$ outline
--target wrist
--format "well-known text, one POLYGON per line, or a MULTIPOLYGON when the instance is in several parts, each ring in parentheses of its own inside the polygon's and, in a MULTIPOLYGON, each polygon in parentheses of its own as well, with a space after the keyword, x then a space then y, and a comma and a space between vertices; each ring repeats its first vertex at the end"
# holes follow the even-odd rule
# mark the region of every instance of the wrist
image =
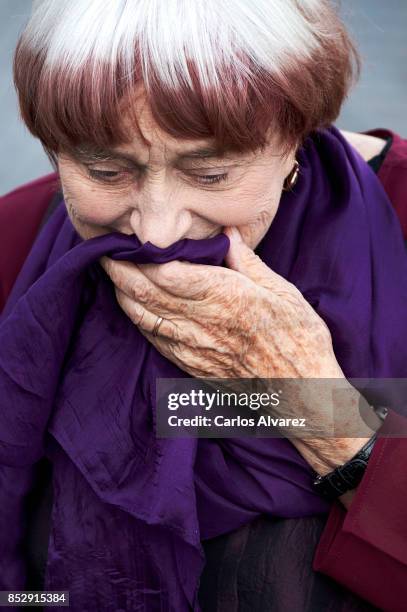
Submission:
POLYGON ((300 453, 317 474, 324 475, 328 473, 337 467, 344 464, 356 454, 364 445, 369 440, 369 436, 365 438, 346 438, 304 439, 300 440, 292 437, 291 441, 300 453))
POLYGON ((370 437, 362 438, 336 438, 316 439, 302 440, 302 448, 297 448, 315 472, 322 476, 325 475, 350 460, 368 441, 370 437))
POLYGON ((341 498, 343 499, 346 506, 346 500, 343 496, 352 491, 358 486, 364 475, 369 460, 377 438, 376 432, 367 441, 358 452, 342 465, 338 466, 326 475, 316 474, 313 483, 314 490, 322 496, 331 500, 341 498))

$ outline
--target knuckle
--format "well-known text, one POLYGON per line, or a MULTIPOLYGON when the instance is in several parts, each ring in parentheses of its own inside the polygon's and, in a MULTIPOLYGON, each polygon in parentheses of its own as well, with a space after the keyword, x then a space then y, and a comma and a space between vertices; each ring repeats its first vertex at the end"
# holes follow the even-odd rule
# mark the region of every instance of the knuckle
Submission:
POLYGON ((149 302, 151 298, 151 290, 149 286, 145 283, 138 283, 132 287, 132 298, 143 303, 149 302))
POLYGON ((197 309, 195 304, 189 301, 185 300, 177 300, 176 305, 176 307, 177 313, 182 315, 185 317, 193 319, 195 316, 197 309))
POLYGON ((182 358, 184 354, 184 350, 182 346, 177 342, 175 342, 171 344, 171 351, 172 353, 177 359, 182 360, 182 358))
POLYGON ((242 260, 245 267, 250 268, 255 268, 263 267, 264 263, 262 259, 261 259, 259 255, 250 250, 248 250, 243 252, 242 255, 242 260))
POLYGON ((179 267, 177 262, 173 261, 174 262, 168 262, 160 266, 159 273, 161 279, 165 285, 173 285, 177 280, 179 276, 179 267))
POLYGON ((174 343, 178 343, 175 345, 179 346, 183 338, 183 333, 180 326, 174 322, 173 321, 172 334, 172 339, 174 343))

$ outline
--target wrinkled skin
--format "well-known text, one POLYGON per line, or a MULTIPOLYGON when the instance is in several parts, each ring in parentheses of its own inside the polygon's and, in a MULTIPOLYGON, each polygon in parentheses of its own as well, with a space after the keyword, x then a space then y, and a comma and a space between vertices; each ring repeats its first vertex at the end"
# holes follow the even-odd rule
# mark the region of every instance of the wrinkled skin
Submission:
POLYGON ((119 304, 147 338, 168 358, 195 377, 242 378, 260 377, 264 378, 279 377, 339 377, 343 375, 334 355, 330 333, 325 324, 294 286, 268 268, 241 239, 238 232, 228 229, 232 245, 226 258, 227 268, 193 264, 176 261, 160 265, 152 264, 135 265, 125 262, 114 262, 108 258, 102 258, 103 267, 117 287, 116 293, 119 304), (158 315, 164 318, 156 338, 151 334, 158 315))
MULTIPOLYGON (((178 262, 139 265, 102 258, 101 264, 114 283, 118 304, 151 343, 166 357, 192 376, 220 378, 345 378, 334 354, 328 327, 293 285, 269 269, 253 251, 267 231, 276 213, 285 178, 293 167, 295 151, 285 154, 279 153, 279 139, 271 136, 270 145, 263 151, 241 158, 198 160, 182 165, 175 162, 175 155, 192 144, 174 139, 158 129, 142 96, 137 99, 139 124, 145 140, 135 133, 130 145, 118 153, 134 154, 149 170, 144 176, 132 163, 117 159, 79 159, 65 153, 59 155, 59 170, 68 213, 78 232, 84 239, 114 231, 137 235, 141 242, 149 240, 158 246, 164 247, 182 238, 207 238, 224 231, 232 243, 226 259, 227 268, 178 262), (230 177, 229 182, 205 187, 197 183, 199 176, 225 173, 230 177), (159 315, 164 318, 155 337, 151 333, 159 315)), ((370 431, 362 438, 291 439, 294 445, 316 471, 325 473, 349 459, 366 441, 370 431)), ((330 431, 332 407, 328 405, 318 416, 312 403, 302 406, 302 417, 318 417, 322 430, 330 431)), ((354 391, 349 404, 349 414, 356 415, 360 396, 354 391)))
MULTIPOLYGON (((243 242, 236 230, 225 228, 231 244, 226 260, 227 268, 199 265, 176 261, 163 264, 146 264, 138 265, 102 258, 101 263, 115 285, 116 296, 121 307, 150 342, 165 356, 194 377, 233 378, 345 378, 333 352, 331 336, 326 325, 294 286, 268 268, 254 252, 243 242), (164 317, 156 337, 151 334, 158 316, 164 317)), ((349 412, 342 424, 344 431, 366 432, 366 438, 336 438, 290 437, 291 441, 317 472, 326 473, 347 460, 367 441, 372 431, 360 420, 359 395, 349 384, 349 412)), ((307 419, 307 424, 320 428, 328 436, 332 436, 335 408, 329 387, 320 395, 312 395, 306 404, 289 381, 283 386, 286 402, 273 411, 273 416, 290 417, 300 416, 307 419), (287 412, 287 404, 290 411, 294 405, 298 413, 287 412)))

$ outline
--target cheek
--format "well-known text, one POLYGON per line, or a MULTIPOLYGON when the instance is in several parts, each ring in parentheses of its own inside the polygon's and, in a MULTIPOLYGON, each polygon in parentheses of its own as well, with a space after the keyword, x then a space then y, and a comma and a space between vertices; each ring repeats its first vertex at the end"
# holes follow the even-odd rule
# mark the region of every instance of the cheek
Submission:
POLYGON ((258 192, 246 200, 242 199, 239 205, 239 209, 240 215, 231 217, 228 224, 238 226, 240 232, 244 241, 250 248, 255 249, 270 227, 277 212, 282 193, 282 189, 283 183, 272 182, 268 181, 262 183, 259 187, 258 192))
MULTIPOLYGON (((232 206, 225 210, 224 220, 224 224, 237 225, 249 225, 257 223, 260 220, 273 219, 276 213, 281 195, 281 189, 269 184, 259 185, 256 190, 244 191, 237 195, 232 206)), ((220 205, 219 209, 223 208, 220 205)))
POLYGON ((197 204, 197 210, 200 215, 213 223, 225 226, 228 225, 239 226, 255 224, 260 219, 270 218, 270 222, 276 213, 281 195, 282 189, 280 185, 277 181, 271 181, 269 177, 259 176, 257 181, 251 181, 238 188, 220 193, 206 195, 202 196, 197 204))
POLYGON ((101 226, 107 227, 120 220, 128 209, 124 195, 118 193, 112 194, 103 189, 89 184, 86 180, 74 179, 60 172, 61 182, 68 211, 73 219, 78 223, 82 225, 101 226))

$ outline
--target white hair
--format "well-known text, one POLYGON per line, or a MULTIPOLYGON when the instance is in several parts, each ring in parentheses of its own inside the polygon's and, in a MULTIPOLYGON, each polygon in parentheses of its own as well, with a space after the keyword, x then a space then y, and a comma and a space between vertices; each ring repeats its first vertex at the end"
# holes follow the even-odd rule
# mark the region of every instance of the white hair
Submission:
POLYGON ((122 61, 126 74, 131 75, 134 69, 135 51, 138 50, 144 79, 148 87, 149 66, 153 66, 161 81, 171 87, 177 87, 181 80, 192 86, 187 60, 193 60, 200 81, 205 87, 221 85, 222 71, 218 70, 220 64, 237 67, 236 74, 251 79, 248 64, 240 60, 242 51, 251 61, 256 68, 265 69, 271 74, 284 73, 287 68, 292 68, 298 58, 309 58, 320 42, 318 38, 331 35, 323 30, 321 11, 328 6, 324 0, 82 0, 34 0, 31 18, 23 35, 25 45, 35 51, 45 52, 46 66, 52 70, 60 68, 74 72, 88 62, 95 67, 102 62, 114 65, 122 61))
POLYGON ((129 135, 123 120, 123 113, 137 126, 138 119, 133 101, 139 87, 144 90, 154 118, 162 130, 178 138, 213 138, 220 150, 256 150, 266 143, 270 130, 277 131, 288 148, 296 145, 310 132, 335 120, 359 67, 358 54, 335 9, 333 0, 34 0, 31 17, 18 42, 14 59, 14 81, 18 92, 21 114, 30 132, 40 139, 47 151, 71 150, 81 143, 92 143, 99 147, 125 142, 129 135))

